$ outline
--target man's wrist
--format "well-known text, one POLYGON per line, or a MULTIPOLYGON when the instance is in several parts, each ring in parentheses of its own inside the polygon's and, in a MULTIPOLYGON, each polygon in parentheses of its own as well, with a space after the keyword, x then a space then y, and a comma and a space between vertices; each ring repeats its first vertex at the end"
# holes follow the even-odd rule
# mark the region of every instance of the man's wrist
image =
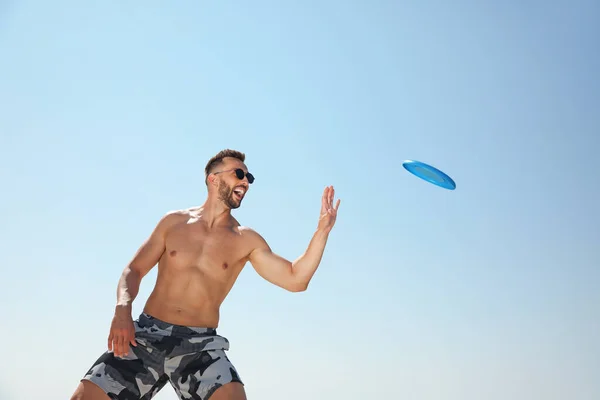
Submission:
POLYGON ((132 309, 132 304, 129 302, 128 302, 121 301, 117 303, 115 307, 115 312, 124 313, 131 313, 132 309))
POLYGON ((317 227, 315 234, 317 236, 323 237, 327 237, 331 231, 331 228, 329 228, 317 227))

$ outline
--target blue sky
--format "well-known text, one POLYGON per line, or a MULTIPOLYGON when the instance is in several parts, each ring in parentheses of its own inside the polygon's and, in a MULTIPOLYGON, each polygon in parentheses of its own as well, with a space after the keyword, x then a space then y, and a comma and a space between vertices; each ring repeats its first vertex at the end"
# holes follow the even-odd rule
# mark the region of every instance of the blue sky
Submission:
MULTIPOLYGON (((0 166, 3 185, 0 263, 4 277, 0 284, 5 362, 0 365, 0 399, 26 399, 33 384, 50 398, 68 398, 80 377, 105 348, 118 278, 126 263, 165 211, 196 205, 204 201, 203 166, 214 153, 228 147, 243 151, 257 180, 235 217, 260 232, 278 253, 293 260, 303 252, 316 225, 323 187, 332 183, 343 202, 322 263, 307 293, 291 294, 266 283, 248 265, 223 306, 220 333, 231 340, 231 355, 253 399, 408 398, 413 400, 598 399, 600 356, 600 254, 600 186, 596 152, 600 146, 599 3, 591 1, 516 2, 266 1, 243 2, 5 1, 0 4, 0 166), (409 175, 400 165, 407 158, 437 165, 456 179, 457 191, 443 190, 409 175)), ((133 311, 139 313, 156 277, 155 270, 145 278, 133 311)), ((156 397, 160 400, 177 398, 168 386, 156 397)))

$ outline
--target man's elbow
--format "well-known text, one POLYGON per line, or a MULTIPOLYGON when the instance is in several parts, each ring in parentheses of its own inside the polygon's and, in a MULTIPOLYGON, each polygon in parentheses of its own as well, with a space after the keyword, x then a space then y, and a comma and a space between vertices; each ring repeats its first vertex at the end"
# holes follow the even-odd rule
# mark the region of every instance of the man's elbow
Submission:
POLYGON ((286 286, 285 289, 287 290, 294 293, 303 292, 307 290, 308 286, 308 282, 293 282, 286 286))

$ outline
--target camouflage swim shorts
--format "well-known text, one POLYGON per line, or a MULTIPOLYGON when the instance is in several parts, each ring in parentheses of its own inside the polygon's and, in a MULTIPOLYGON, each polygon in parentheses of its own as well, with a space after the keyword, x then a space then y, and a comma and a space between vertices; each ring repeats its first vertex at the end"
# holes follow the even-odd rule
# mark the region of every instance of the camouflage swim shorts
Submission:
POLYGON ((100 356, 83 378, 96 384, 107 393, 110 399, 117 400, 143 399, 150 400, 169 381, 181 399, 189 399, 208 400, 214 391, 228 382, 242 382, 235 369, 225 353, 230 347, 227 339, 217 334, 215 328, 202 328, 179 326, 165 322, 143 313, 134 323, 137 346, 130 346, 129 354, 123 358, 116 357, 109 351, 100 356))

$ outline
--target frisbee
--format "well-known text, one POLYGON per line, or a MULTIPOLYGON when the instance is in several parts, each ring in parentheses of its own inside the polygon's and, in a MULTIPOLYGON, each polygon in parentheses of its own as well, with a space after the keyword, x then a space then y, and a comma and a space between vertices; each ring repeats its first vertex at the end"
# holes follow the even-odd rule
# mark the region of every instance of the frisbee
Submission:
POLYGON ((407 171, 424 180, 440 187, 450 190, 455 190, 456 185, 452 178, 443 172, 436 168, 423 162, 412 160, 405 160, 402 165, 407 171))

